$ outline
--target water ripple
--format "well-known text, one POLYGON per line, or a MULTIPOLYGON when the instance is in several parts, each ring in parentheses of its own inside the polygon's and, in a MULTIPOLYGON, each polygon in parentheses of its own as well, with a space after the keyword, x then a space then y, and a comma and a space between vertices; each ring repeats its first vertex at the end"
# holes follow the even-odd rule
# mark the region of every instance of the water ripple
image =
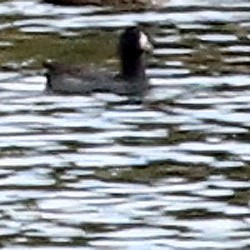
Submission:
MULTIPOLYGON (((147 70, 152 88, 142 103, 131 104, 127 97, 101 93, 85 96, 67 96, 44 93, 46 79, 40 71, 19 70, 0 72, 0 147, 1 151, 0 164, 0 249, 9 250, 106 249, 153 249, 157 250, 212 249, 228 250, 233 249, 249 249, 249 164, 250 160, 249 129, 249 47, 248 43, 250 6, 249 1, 177 0, 164 1, 161 9, 129 12, 109 7, 62 7, 45 4, 40 1, 20 1, 12 0, 0 2, 1 30, 7 34, 0 43, 3 52, 17 46, 19 40, 7 38, 10 27, 23 36, 42 34, 54 38, 56 34, 64 35, 73 32, 75 37, 82 29, 94 30, 102 28, 116 31, 122 27, 137 23, 146 24, 152 33, 155 48, 147 70)), ((20 64, 25 70, 33 58, 28 58, 20 64)), ((18 69, 18 62, 13 61, 14 69, 18 69)))

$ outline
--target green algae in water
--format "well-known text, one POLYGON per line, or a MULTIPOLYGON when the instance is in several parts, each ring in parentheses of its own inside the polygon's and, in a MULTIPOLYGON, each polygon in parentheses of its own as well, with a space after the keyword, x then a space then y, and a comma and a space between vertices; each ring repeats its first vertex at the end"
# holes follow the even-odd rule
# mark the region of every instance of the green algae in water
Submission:
POLYGON ((109 59, 115 58, 116 54, 116 47, 118 36, 113 32, 87 31, 78 35, 73 37, 61 36, 53 34, 33 34, 21 33, 14 30, 9 30, 1 33, 0 36, 0 44, 8 43, 8 46, 4 46, 0 47, 0 61, 2 67, 10 65, 19 65, 20 67, 24 66, 33 69, 41 68, 43 62, 49 59, 64 63, 73 64, 87 64, 92 63, 94 64, 105 65, 109 59))

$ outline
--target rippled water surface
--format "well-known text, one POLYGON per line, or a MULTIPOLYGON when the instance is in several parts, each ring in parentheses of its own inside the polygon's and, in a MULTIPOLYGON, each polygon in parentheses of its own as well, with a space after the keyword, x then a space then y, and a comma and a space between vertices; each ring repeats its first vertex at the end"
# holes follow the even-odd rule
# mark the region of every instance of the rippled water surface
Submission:
MULTIPOLYGON (((250 160, 250 77, 249 73, 250 57, 250 2, 246 0, 177 0, 163 1, 162 6, 156 10, 133 12, 119 11, 111 7, 62 7, 45 4, 35 0, 25 1, 0 1, 0 55, 2 68, 0 74, 0 246, 2 250, 97 249, 136 250, 140 249, 173 250, 198 249, 202 250, 249 249, 250 241, 249 192, 250 160), (122 27, 136 23, 147 26, 154 42, 155 48, 147 70, 152 88, 142 103, 131 103, 127 98, 111 94, 98 93, 88 96, 63 96, 44 93, 45 83, 41 61, 49 55, 57 56, 67 51, 72 55, 77 55, 76 47, 64 45, 65 39, 76 44, 82 31, 88 30, 83 36, 91 43, 97 40, 106 45, 108 38, 115 40, 122 27), (50 49, 56 39, 52 52, 45 48, 47 43, 50 49)), ((88 61, 94 60, 113 69, 117 62, 110 64, 112 52, 98 56, 90 49, 89 55, 81 55, 88 61)), ((114 48, 112 41, 109 48, 114 48)))

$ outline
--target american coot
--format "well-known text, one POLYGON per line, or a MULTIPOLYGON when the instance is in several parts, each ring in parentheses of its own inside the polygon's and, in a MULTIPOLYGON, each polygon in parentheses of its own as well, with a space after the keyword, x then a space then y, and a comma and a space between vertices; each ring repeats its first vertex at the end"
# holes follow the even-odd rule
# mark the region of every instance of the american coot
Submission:
POLYGON ((148 88, 148 81, 145 72, 145 51, 152 51, 152 45, 148 36, 137 27, 128 27, 121 35, 118 49, 120 57, 120 73, 116 75, 99 70, 99 72, 92 68, 87 69, 81 66, 73 66, 56 63, 44 63, 47 70, 46 76, 47 78, 47 90, 58 93, 73 94, 75 93, 80 94, 84 94, 94 92, 112 92, 117 94, 134 95, 144 95, 148 88))

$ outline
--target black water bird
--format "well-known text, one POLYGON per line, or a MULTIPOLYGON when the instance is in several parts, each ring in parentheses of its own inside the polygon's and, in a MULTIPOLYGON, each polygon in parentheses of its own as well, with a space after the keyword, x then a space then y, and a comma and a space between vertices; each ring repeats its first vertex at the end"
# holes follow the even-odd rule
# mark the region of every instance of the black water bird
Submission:
POLYGON ((44 65, 47 69, 46 75, 47 79, 47 89, 55 93, 74 94, 85 94, 93 92, 110 92, 118 94, 131 95, 144 95, 148 89, 148 80, 145 71, 145 52, 151 51, 153 47, 148 36, 137 27, 129 27, 121 34, 118 48, 120 63, 120 73, 115 75, 110 72, 105 72, 101 70, 98 71, 90 67, 87 71, 85 67, 79 66, 74 66, 57 63, 46 62, 44 65))

